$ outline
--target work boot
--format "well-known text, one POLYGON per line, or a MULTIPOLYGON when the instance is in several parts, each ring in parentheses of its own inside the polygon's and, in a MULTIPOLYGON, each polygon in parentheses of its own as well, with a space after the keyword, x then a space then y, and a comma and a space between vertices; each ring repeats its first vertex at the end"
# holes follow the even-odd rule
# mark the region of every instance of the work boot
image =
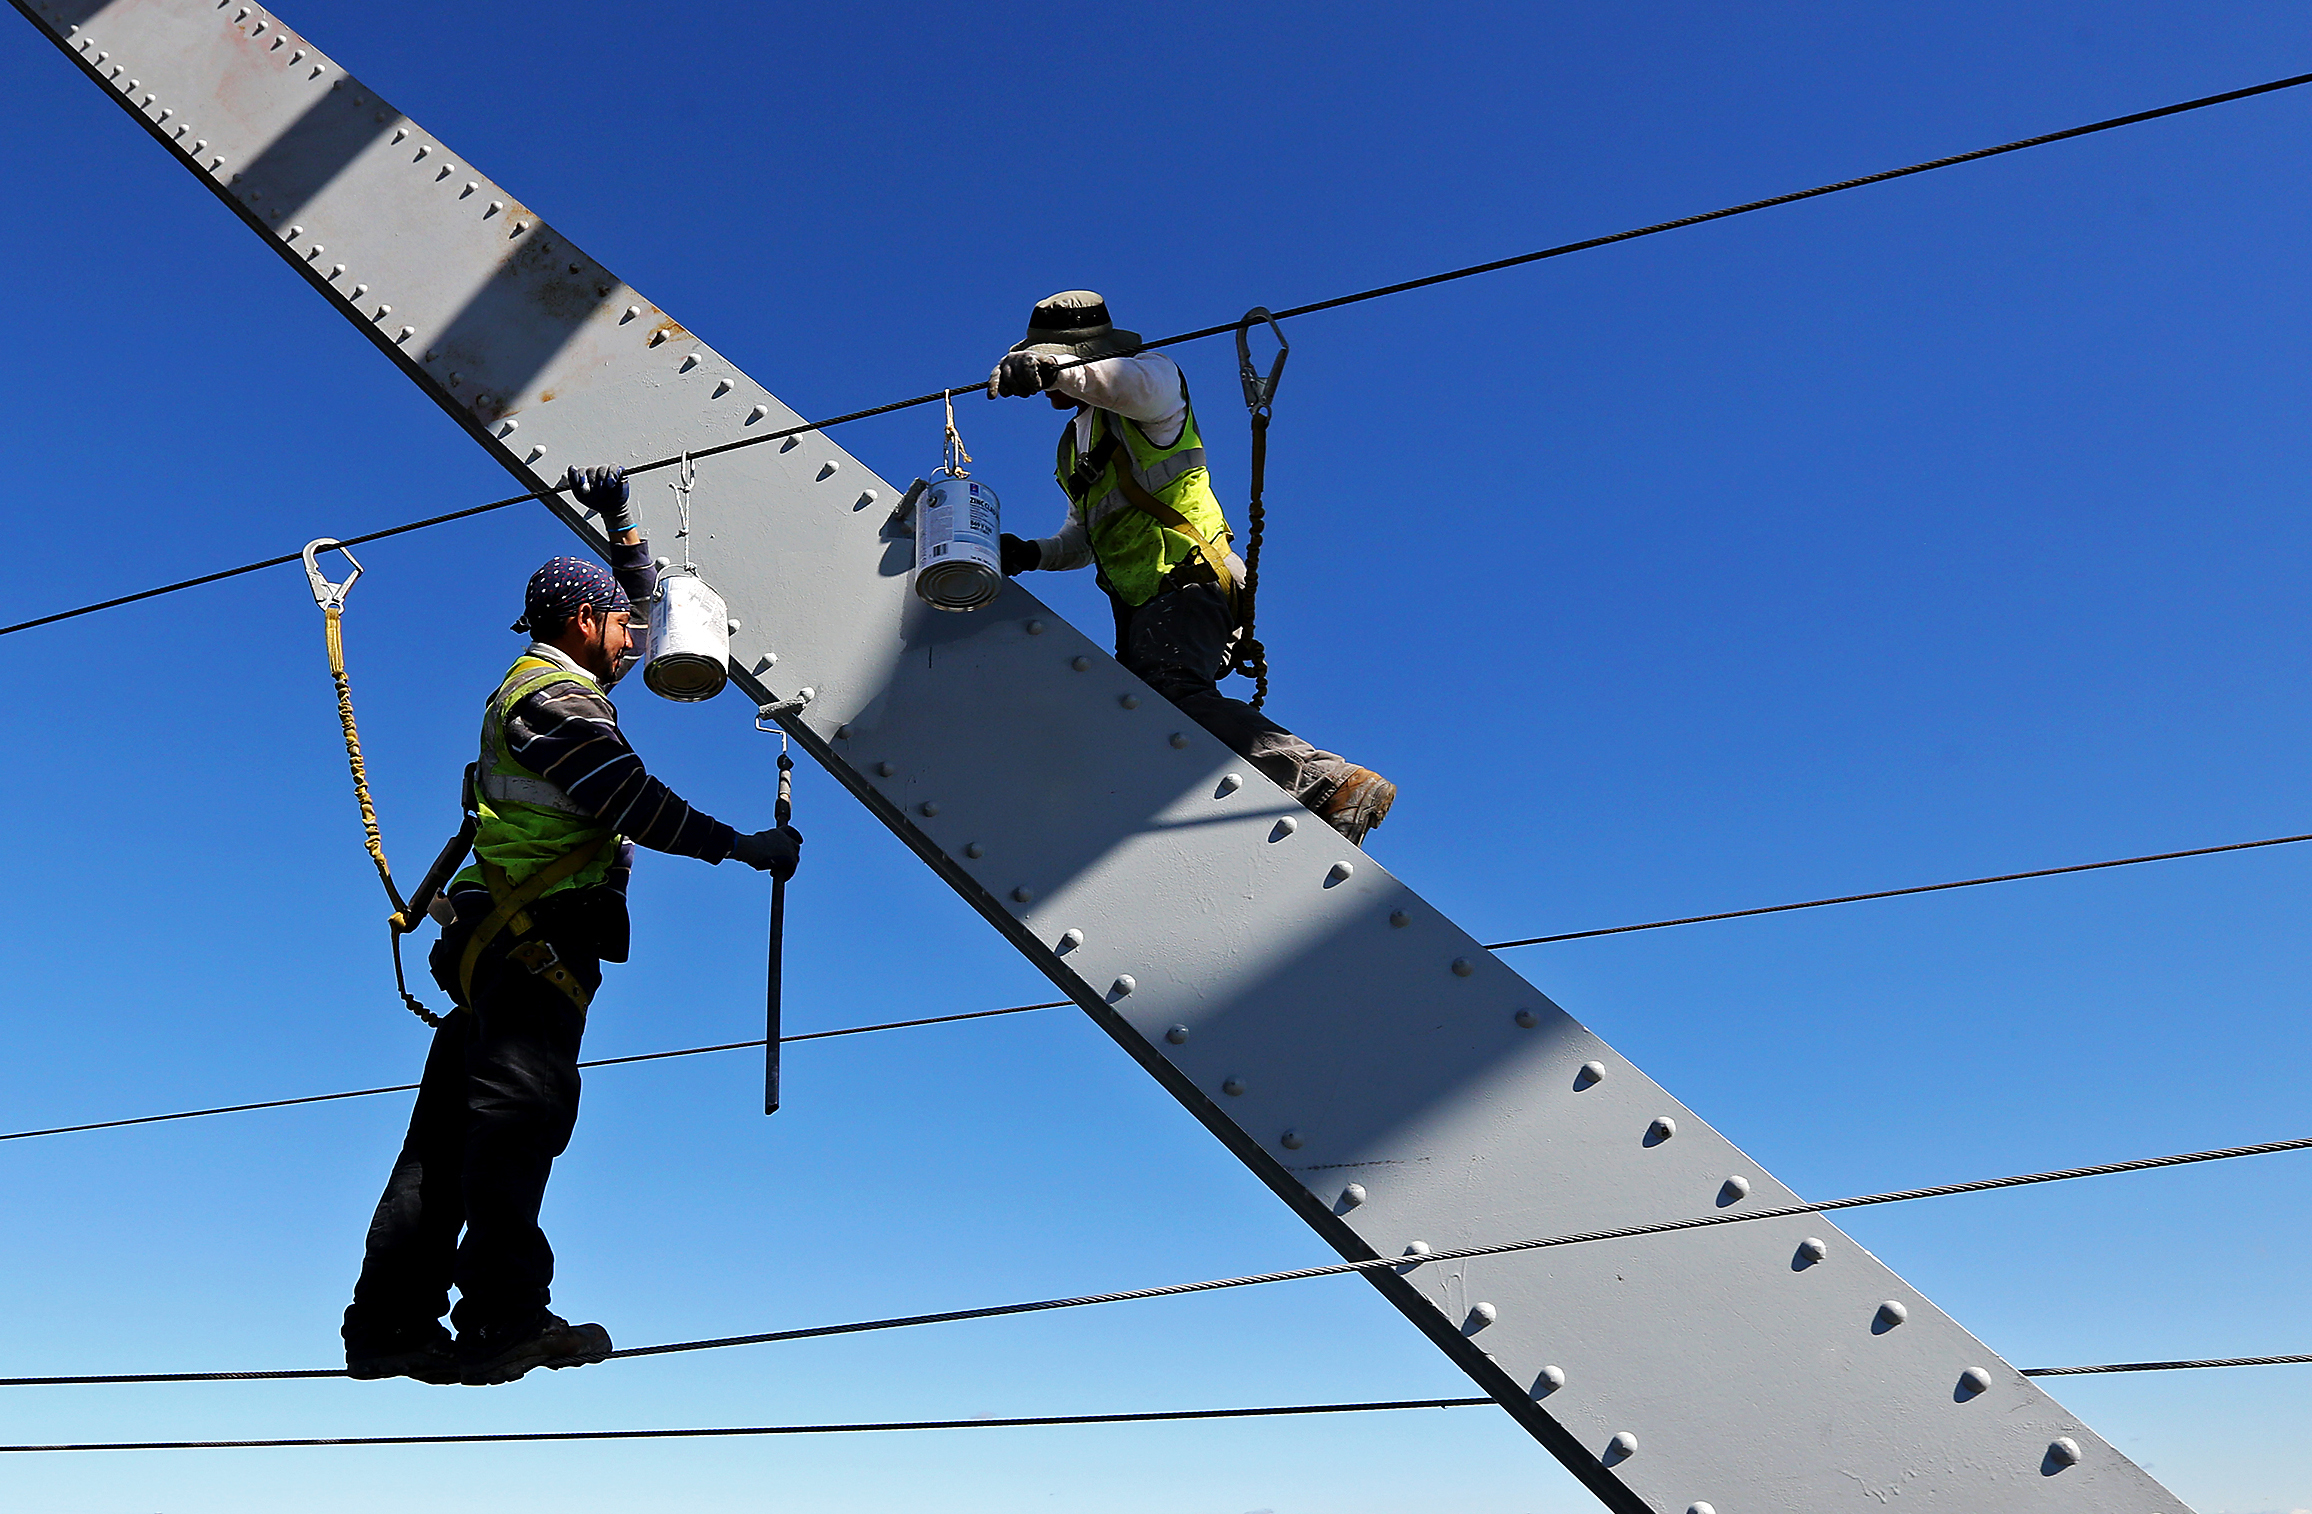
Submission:
POLYGON ((349 1336, 346 1342, 347 1375, 354 1380, 379 1380, 404 1376, 437 1386, 460 1382, 460 1369, 451 1335, 438 1321, 428 1321, 373 1336, 365 1335, 349 1336))
POLYGON ((483 1327, 462 1332, 457 1341, 458 1380, 467 1385, 489 1385, 515 1381, 535 1367, 563 1368, 586 1365, 607 1359, 614 1346, 604 1326, 592 1323, 575 1326, 543 1310, 537 1320, 525 1327, 483 1327))
POLYGON ((1397 791, 1395 785, 1369 769, 1352 765, 1319 812, 1323 819, 1353 844, 1361 845, 1366 833, 1381 824, 1393 804, 1397 791))

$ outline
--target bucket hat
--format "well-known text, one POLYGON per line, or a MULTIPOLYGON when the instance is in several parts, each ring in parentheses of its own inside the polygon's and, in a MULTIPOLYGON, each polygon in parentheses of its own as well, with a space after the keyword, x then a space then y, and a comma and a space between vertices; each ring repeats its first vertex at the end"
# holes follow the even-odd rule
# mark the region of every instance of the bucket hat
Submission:
POLYGON ((1114 329, 1106 303, 1100 294, 1087 290, 1064 291, 1038 302, 1032 312, 1026 336, 1009 350, 1058 357, 1094 358, 1136 350, 1143 344, 1139 333, 1114 329))

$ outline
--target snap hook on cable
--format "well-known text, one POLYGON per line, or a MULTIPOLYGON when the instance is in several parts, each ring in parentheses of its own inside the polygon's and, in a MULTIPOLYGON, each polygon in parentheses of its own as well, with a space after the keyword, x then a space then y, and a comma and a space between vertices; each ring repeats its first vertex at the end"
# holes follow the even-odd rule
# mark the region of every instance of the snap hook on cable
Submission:
POLYGON ((317 604, 325 611, 341 611, 348 593, 364 571, 348 548, 332 538, 323 538, 308 542, 301 554, 304 568, 317 604), (341 582, 331 583, 321 573, 317 560, 319 553, 333 549, 343 555, 352 568, 351 574, 341 582))
POLYGON ((1240 377, 1248 409, 1257 415, 1264 415, 1270 407, 1290 350, 1279 320, 1264 307, 1253 307, 1235 328, 1240 367, 1240 377), (1267 374, 1264 378, 1254 364, 1250 351, 1249 332, 1257 323, 1266 323, 1280 345, 1267 374))

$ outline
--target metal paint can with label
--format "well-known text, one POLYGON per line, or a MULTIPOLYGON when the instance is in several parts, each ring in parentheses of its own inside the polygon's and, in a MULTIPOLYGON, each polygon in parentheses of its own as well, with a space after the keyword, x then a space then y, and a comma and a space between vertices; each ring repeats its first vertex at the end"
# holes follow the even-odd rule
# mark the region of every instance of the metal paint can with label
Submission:
POLYGON ((934 480, 917 503, 915 527, 916 555, 915 593, 937 609, 970 612, 995 600, 1003 585, 1000 549, 1000 506, 997 496, 977 479, 944 477, 934 480))
POLYGON ((720 693, 728 679, 730 619, 723 598, 696 577, 683 572, 662 579, 650 612, 649 654, 643 670, 644 683, 652 692, 673 700, 689 702, 709 699, 720 693))

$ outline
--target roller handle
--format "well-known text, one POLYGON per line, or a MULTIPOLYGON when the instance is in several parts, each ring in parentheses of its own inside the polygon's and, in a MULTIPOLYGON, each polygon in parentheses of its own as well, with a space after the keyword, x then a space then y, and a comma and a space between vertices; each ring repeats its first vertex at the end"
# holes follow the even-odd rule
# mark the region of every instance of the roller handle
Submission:
MULTIPOLYGON (((767 953, 764 1115, 774 1114, 781 1105, 781 1067, 783 947, 786 880, 774 877, 772 883, 767 953)), ((792 758, 784 749, 777 758, 778 774, 774 819, 782 827, 792 820, 792 758)))

